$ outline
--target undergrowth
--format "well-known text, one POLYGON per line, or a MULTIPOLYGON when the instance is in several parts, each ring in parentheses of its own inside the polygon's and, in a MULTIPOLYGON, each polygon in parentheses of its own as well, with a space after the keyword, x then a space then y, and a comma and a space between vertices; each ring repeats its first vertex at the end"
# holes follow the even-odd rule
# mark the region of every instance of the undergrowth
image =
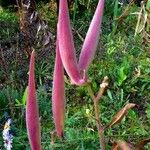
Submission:
MULTIPOLYGON (((107 149, 110 149, 111 143, 115 139, 122 139, 134 144, 140 140, 145 138, 149 138, 150 132, 150 70, 149 45, 144 45, 140 35, 134 37, 134 32, 137 20, 136 16, 129 15, 122 19, 119 23, 115 20, 113 20, 114 10, 114 3, 107 8, 105 10, 102 28, 102 33, 98 49, 97 55, 93 62, 89 68, 88 75, 92 82, 92 87, 95 93, 98 89, 103 77, 107 75, 109 78, 109 86, 106 92, 102 98, 102 105, 100 106, 102 123, 108 123, 110 119, 115 113, 118 110, 123 107, 125 103, 130 102, 134 103, 137 105, 134 109, 129 111, 127 115, 120 124, 115 126, 111 129, 107 130, 105 135, 108 142, 107 149), (118 27, 113 30, 112 24, 114 24, 118 27)), ((78 150, 93 150, 98 148, 98 139, 95 124, 95 120, 90 116, 93 116, 92 100, 86 95, 87 91, 82 87, 71 86, 66 83, 66 93, 67 97, 66 102, 67 103, 66 112, 65 131, 64 140, 56 140, 55 149, 67 150, 71 149, 78 150)), ((19 88, 11 82, 1 83, 0 88, 1 89, 0 94, 0 133, 2 133, 4 122, 4 113, 8 112, 13 121, 13 130, 14 134, 13 147, 14 150, 25 149, 29 149, 29 147, 25 125, 24 107, 17 105, 16 99, 21 100, 23 93, 25 89, 26 81, 23 81, 24 85, 19 85, 19 88)), ((41 126, 42 130, 42 146, 44 150, 49 150, 51 137, 50 134, 54 127, 52 119, 51 104, 51 78, 47 77, 53 75, 51 66, 47 66, 46 59, 43 66, 39 63, 36 67, 38 71, 36 71, 37 83, 37 97, 39 105, 41 126)), ((90 18, 92 15, 92 9, 95 3, 93 2, 90 8, 84 3, 77 4, 78 7, 74 4, 70 6, 72 23, 75 31, 74 36, 76 40, 77 51, 81 51, 78 48, 84 36, 89 23, 90 18), (80 5, 84 5, 85 11, 81 12, 79 9, 80 5)), ((9 28, 5 28, 4 24, 0 31, 1 40, 13 36, 11 35, 18 31, 18 21, 17 16, 13 15, 7 11, 3 10, 0 10, 0 23, 11 24, 9 28)), ((50 26, 55 24, 54 13, 49 17, 48 9, 47 5, 41 3, 38 9, 42 12, 44 12, 44 19, 48 21, 50 26)), ((139 8, 135 5, 130 8, 129 14, 139 10, 139 8)), ((127 6, 127 5, 119 8, 118 15, 119 17, 127 6)), ((0 140, 1 150, 3 144, 2 137, 1 135, 0 140)), ((146 145, 145 149, 150 149, 150 145, 146 145)))

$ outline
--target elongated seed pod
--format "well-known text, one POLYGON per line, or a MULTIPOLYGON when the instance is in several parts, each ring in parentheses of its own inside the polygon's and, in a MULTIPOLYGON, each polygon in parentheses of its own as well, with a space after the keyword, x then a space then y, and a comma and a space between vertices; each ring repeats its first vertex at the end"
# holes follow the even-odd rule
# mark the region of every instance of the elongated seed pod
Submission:
POLYGON ((99 0, 95 13, 91 22, 90 26, 86 35, 86 37, 83 44, 79 59, 79 68, 82 70, 86 70, 88 66, 91 62, 94 56, 98 42, 99 38, 101 24, 103 13, 104 4, 104 0, 99 0))
POLYGON ((70 24, 68 8, 67 4, 67 0, 60 0, 59 3, 59 10, 58 27, 58 36, 59 48, 60 54, 62 61, 64 67, 67 73, 70 78, 72 83, 75 84, 79 85, 83 83, 84 83, 84 79, 81 77, 79 68, 77 62, 73 40, 73 37, 70 24))
POLYGON ((30 61, 29 72, 28 88, 27 95, 26 112, 26 122, 28 137, 30 145, 32 150, 41 150, 41 143, 40 128, 39 117, 38 106, 36 100, 35 80, 34 77, 34 60, 35 62, 34 54, 34 50, 31 55, 30 61))
POLYGON ((56 54, 55 63, 53 79, 52 97, 52 105, 53 117, 55 125, 56 132, 58 137, 62 137, 63 136, 64 120, 64 116, 65 110, 64 112, 65 106, 65 96, 64 92, 65 94, 64 87, 64 72, 62 62, 60 56, 58 44, 57 43, 56 50, 56 54))

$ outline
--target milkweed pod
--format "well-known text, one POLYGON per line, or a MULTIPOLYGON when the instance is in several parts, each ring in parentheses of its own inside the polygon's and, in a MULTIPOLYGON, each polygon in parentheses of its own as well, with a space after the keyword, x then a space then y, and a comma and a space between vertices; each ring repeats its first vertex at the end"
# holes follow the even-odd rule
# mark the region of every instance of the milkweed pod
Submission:
POLYGON ((86 35, 86 37, 83 44, 79 59, 79 68, 82 70, 86 70, 88 66, 91 62, 94 56, 98 42, 99 38, 101 24, 103 13, 104 4, 104 0, 99 0, 95 13, 91 22, 90 26, 86 35))
POLYGON ((34 65, 35 57, 34 59, 35 54, 34 53, 34 49, 31 55, 29 68, 29 72, 28 89, 27 94, 26 111, 26 120, 27 132, 30 145, 32 150, 41 150, 41 141, 40 128, 39 117, 38 106, 36 100, 35 80, 34 77, 34 65))
POLYGON ((72 34, 70 22, 69 17, 68 7, 67 4, 67 0, 60 0, 59 3, 59 9, 58 26, 58 38, 59 46, 60 56, 64 67, 67 73, 70 78, 72 83, 78 85, 83 84, 85 82, 83 78, 81 76, 79 68, 77 62, 73 40, 73 36, 72 34))
POLYGON ((62 62, 60 57, 58 45, 56 47, 56 54, 55 63, 53 79, 52 97, 52 108, 53 116, 56 132, 58 137, 62 137, 63 135, 64 121, 65 105, 64 82, 64 72, 62 62))

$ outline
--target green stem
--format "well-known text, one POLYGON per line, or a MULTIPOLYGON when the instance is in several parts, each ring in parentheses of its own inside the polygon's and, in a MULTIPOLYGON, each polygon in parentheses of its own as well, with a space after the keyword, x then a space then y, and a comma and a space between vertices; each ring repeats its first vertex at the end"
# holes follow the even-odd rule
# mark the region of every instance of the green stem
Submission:
POLYGON ((77 0, 75 0, 74 8, 73 19, 73 25, 75 25, 76 12, 77 6, 77 0))

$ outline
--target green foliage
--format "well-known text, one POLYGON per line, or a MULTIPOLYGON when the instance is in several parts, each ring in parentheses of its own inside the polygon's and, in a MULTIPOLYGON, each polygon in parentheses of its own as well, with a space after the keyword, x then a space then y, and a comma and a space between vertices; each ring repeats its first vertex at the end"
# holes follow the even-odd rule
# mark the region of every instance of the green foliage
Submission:
POLYGON ((146 113, 149 123, 150 121, 150 104, 147 104, 146 113))
POLYGON ((16 99, 15 102, 16 100, 16 106, 23 106, 25 108, 27 96, 27 86, 23 94, 23 96, 21 100, 16 99))
MULTIPOLYGON (((8 103, 12 103, 10 102, 14 103, 16 98, 20 98, 20 93, 15 89, 11 87, 7 86, 8 87, 4 87, 1 91, 0 89, 0 105, 1 103, 0 107, 1 109, 4 108, 10 104, 8 103)), ((6 109, 7 111, 7 108, 6 109)))
POLYGON ((54 1, 52 1, 48 3, 46 3, 46 4, 42 1, 38 3, 37 6, 38 13, 40 14, 41 18, 47 22, 49 26, 51 32, 55 32, 56 15, 56 6, 54 5, 54 1))
POLYGON ((10 39, 10 37, 14 35, 14 32, 15 34, 17 30, 18 32, 18 22, 17 24, 18 18, 16 16, 9 12, 9 10, 6 10, 0 9, 0 21, 1 27, 0 34, 2 39, 8 39, 6 40, 10 39))
POLYGON ((147 0, 146 7, 148 10, 150 7, 150 0, 147 0))
MULTIPOLYGON (((130 102, 138 104, 133 110, 129 110, 128 114, 121 122, 121 123, 106 131, 105 135, 110 139, 110 142, 114 139, 122 139, 136 143, 142 138, 148 137, 150 133, 150 91, 150 71, 149 46, 143 44, 142 38, 138 36, 134 38, 134 32, 136 24, 136 16, 131 15, 130 13, 136 12, 138 8, 133 5, 129 11, 129 15, 120 22, 114 19, 117 17, 124 11, 127 5, 121 7, 117 7, 117 0, 106 1, 102 30, 101 41, 101 50, 99 46, 97 51, 100 51, 89 68, 88 75, 92 82, 92 88, 95 93, 98 91, 102 78, 107 75, 109 78, 109 87, 101 100, 101 104, 99 107, 101 111, 101 119, 103 124, 109 123, 112 117, 124 104, 130 102)), ((55 145, 55 149, 70 150, 68 149, 79 150, 86 150, 97 149, 98 145, 99 145, 95 121, 93 117, 94 112, 93 107, 93 103, 86 90, 84 87, 78 87, 66 85, 66 95, 67 99, 65 130, 64 140, 56 139, 55 145)), ((16 89, 16 85, 15 82, 17 79, 12 70, 9 75, 12 79, 13 82, 7 86, 3 86, 0 92, 0 107, 1 111, 0 115, 2 116, 5 111, 11 112, 11 108, 14 113, 12 117, 15 130, 13 145, 14 149, 29 149, 29 147, 26 130, 25 123, 24 109, 21 105, 25 106, 25 98, 26 92, 23 91, 26 86, 22 85, 18 87, 25 87, 16 89), (14 107, 13 108, 8 105, 11 101, 14 107)), ((53 68, 52 68, 54 60, 46 60, 43 62, 36 62, 37 97, 39 107, 42 132, 42 146, 44 150, 48 150, 51 148, 50 143, 50 131, 52 131, 54 127, 51 109, 51 86, 47 92, 44 88, 45 79, 51 79, 53 74, 52 73, 53 68)), ((80 35, 84 37, 91 19, 97 1, 83 0, 76 0, 70 7, 72 21, 75 29, 80 35), (82 5, 83 11, 80 9, 82 5)), ((0 31, 2 38, 6 39, 18 31, 18 20, 16 16, 7 11, 2 10, 0 16, 0 22, 4 22, 10 24, 14 24, 14 28, 3 28, 0 31)), ((48 4, 39 3, 38 9, 44 19, 48 21, 50 27, 54 31, 56 16, 54 6, 52 11, 49 11, 48 4)), ((76 44, 78 52, 81 44, 81 40, 76 33, 75 36, 76 44)), ((109 143, 107 149, 110 149, 111 144, 109 143)), ((2 139, 0 139, 0 145, 2 145, 2 139)), ((1 77, 4 73, 0 71, 1 77)), ((150 149, 149 144, 146 149, 150 149)))
POLYGON ((35 68, 36 76, 37 80, 38 78, 38 82, 41 86, 42 85, 44 84, 44 80, 47 79, 52 79, 52 75, 54 74, 50 75, 50 71, 51 73, 53 69, 52 67, 54 63, 54 61, 48 62, 50 61, 43 61, 41 62, 37 62, 36 69, 35 68))

